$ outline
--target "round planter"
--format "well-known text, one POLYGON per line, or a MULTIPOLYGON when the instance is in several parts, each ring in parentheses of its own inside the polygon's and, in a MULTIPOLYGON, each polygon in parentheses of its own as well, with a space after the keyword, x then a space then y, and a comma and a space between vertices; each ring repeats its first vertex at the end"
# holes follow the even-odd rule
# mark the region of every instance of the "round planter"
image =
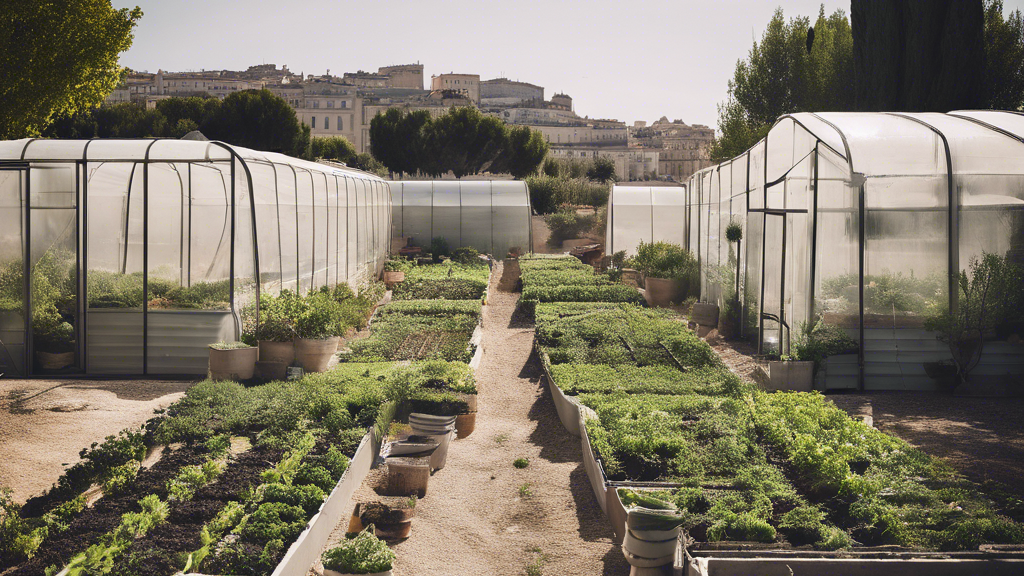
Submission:
POLYGON ((682 281, 673 279, 666 279, 649 277, 645 279, 645 296, 648 303, 652 306, 666 307, 673 303, 680 303, 683 299, 683 288, 682 281))
POLYGON ((429 483, 431 467, 430 458, 392 457, 384 459, 387 466, 387 481, 385 491, 388 495, 399 496, 417 495, 420 499, 425 497, 429 483))
POLYGON ((446 463, 447 454, 450 443, 454 435, 454 431, 449 431, 438 434, 432 434, 417 430, 414 426, 414 431, 433 440, 437 441, 438 445, 437 449, 430 454, 430 469, 435 470, 442 469, 446 463))
POLYGON ((35 353, 42 370, 59 370, 70 366, 74 363, 75 353, 73 352, 54 353, 39 351, 35 353))
POLYGON ((331 358, 336 353, 340 338, 336 336, 323 339, 314 339, 298 338, 295 342, 295 357, 306 373, 313 372, 322 372, 326 370, 331 358))
POLYGON ((291 364, 295 357, 295 346, 293 341, 288 341, 284 342, 278 341, 265 341, 261 340, 258 344, 259 350, 259 362, 271 362, 284 364, 286 366, 291 364))
POLYGON ((403 539, 408 538, 411 532, 412 520, 408 520, 401 522, 375 525, 376 533, 379 538, 394 539, 403 539))
POLYGON ((249 347, 223 350, 210 347, 209 368, 210 378, 214 380, 248 380, 253 377, 255 365, 258 357, 258 347, 249 347))
MULTIPOLYGON (((658 558, 646 558, 637 556, 630 553, 623 547, 623 553, 628 564, 635 568, 641 569, 646 568, 656 568, 670 564, 675 561, 675 553, 658 558)), ((658 571, 651 572, 631 571, 631 576, 635 574, 638 576, 641 574, 656 574, 661 576, 662 572, 658 571)))
POLYGON ((475 429, 477 413, 475 412, 471 412, 469 413, 460 415, 456 417, 455 425, 457 434, 457 438, 461 439, 469 436, 475 429))
POLYGON ((657 541, 651 541, 641 540, 632 530, 627 530, 625 536, 623 543, 623 548, 633 555, 641 558, 656 559, 674 555, 677 544, 677 538, 674 537, 670 539, 657 541))

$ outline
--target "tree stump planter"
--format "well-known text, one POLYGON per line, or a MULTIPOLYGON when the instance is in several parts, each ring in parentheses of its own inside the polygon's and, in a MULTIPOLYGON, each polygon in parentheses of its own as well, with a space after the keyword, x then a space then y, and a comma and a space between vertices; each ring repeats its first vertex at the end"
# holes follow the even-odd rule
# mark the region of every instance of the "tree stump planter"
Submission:
POLYGON ((295 357, 306 373, 315 372, 322 372, 326 370, 331 358, 337 352, 339 337, 335 336, 323 339, 314 339, 298 338, 295 342, 295 357))
POLYGON ((456 430, 456 437, 460 439, 467 437, 475 430, 477 412, 470 412, 470 413, 458 415, 456 418, 455 426, 456 430))
POLYGON ((671 303, 680 303, 683 299, 683 288, 682 281, 675 279, 668 279, 648 277, 645 280, 645 297, 649 305, 655 307, 666 307, 671 305, 671 303))
POLYGON ((372 502, 364 504, 361 508, 360 523, 364 526, 373 525, 377 536, 381 538, 392 539, 404 539, 409 537, 415 510, 414 508, 396 508, 380 502, 372 502))
POLYGON ((258 342, 259 352, 259 362, 268 362, 281 363, 286 366, 291 364, 295 357, 295 345, 293 341, 266 341, 262 340, 258 342))
POLYGON ((255 366, 258 356, 258 347, 251 347, 228 349, 217 349, 210 346, 209 367, 210 378, 214 380, 248 380, 253 377, 255 366))
POLYGON ((407 457, 390 457, 385 459, 385 463, 388 467, 387 482, 385 490, 388 495, 404 496, 415 495, 420 498, 426 496, 430 475, 430 457, 411 458, 407 457))

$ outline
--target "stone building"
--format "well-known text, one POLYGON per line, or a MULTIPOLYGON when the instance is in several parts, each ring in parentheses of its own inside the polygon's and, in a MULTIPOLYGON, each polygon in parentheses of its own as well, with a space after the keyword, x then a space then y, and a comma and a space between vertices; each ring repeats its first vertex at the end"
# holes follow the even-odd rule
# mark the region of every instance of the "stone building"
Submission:
POLYGON ((665 116, 648 126, 644 123, 636 122, 630 132, 630 145, 635 147, 659 150, 659 175, 684 183, 693 173, 712 164, 709 153, 715 134, 713 129, 703 125, 687 125, 681 120, 669 121, 665 116))
POLYGON ((381 67, 377 70, 379 75, 386 76, 390 79, 389 87, 396 88, 406 88, 420 90, 424 89, 424 66, 418 63, 416 64, 400 65, 396 65, 381 67))
POLYGON ((480 82, 480 103, 483 108, 494 107, 513 106, 530 102, 544 102, 544 88, 524 82, 512 81, 506 78, 497 78, 480 82))
POLYGON ((612 160, 615 166, 616 177, 618 181, 656 180, 660 178, 659 169, 659 150, 618 147, 614 148, 583 146, 560 147, 553 144, 549 150, 549 157, 564 159, 592 160, 600 157, 612 160))
POLYGON ((480 79, 479 75, 471 74, 457 74, 451 73, 432 76, 431 81, 431 91, 446 90, 465 91, 469 99, 475 104, 480 105, 480 79))

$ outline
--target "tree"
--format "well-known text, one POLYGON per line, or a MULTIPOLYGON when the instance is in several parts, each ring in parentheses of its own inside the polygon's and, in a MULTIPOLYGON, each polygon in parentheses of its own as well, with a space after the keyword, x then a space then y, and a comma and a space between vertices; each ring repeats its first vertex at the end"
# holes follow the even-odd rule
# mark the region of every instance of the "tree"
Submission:
POLYGON ((310 141, 310 150, 309 159, 314 160, 319 159, 334 160, 348 164, 356 157, 357 153, 354 146, 346 138, 339 136, 334 136, 330 137, 313 137, 310 141))
POLYGON ((986 87, 987 108, 1009 110, 1020 110, 1024 105, 1024 19, 1020 10, 1016 10, 1004 20, 1002 0, 985 0, 984 11, 985 24, 984 31, 985 56, 986 62, 984 83, 986 87))
MULTIPOLYGON (((492 165, 491 172, 507 172, 517 179, 521 179, 536 173, 540 165, 544 160, 549 150, 549 146, 541 133, 526 126, 514 126, 509 129, 505 147, 497 165, 492 165)), ((611 172, 614 178, 614 165, 611 172)))
POLYGON ((114 9, 108 0, 64 0, 60 2, 41 2, 30 0, 7 0, 0 14, 0 140, 39 135, 57 116, 69 116, 96 106, 122 81, 124 69, 118 65, 118 55, 130 48, 133 38, 132 30, 143 14, 139 8, 114 9))
POLYGON ((199 130, 204 131, 217 116, 220 110, 221 100, 212 97, 189 96, 191 97, 174 97, 156 101, 156 109, 166 118, 168 126, 175 127, 183 120, 187 120, 199 130))
POLYGON ((871 0, 851 0, 851 15, 854 44, 856 109, 868 111, 922 111, 945 112, 955 109, 983 107, 987 101, 985 81, 985 13, 981 0, 899 0, 888 2, 878 2, 871 0))
POLYGON ((606 157, 596 157, 593 161, 586 174, 587 178, 593 181, 605 182, 616 179, 615 164, 611 159, 606 157))
POLYGON ((504 147, 507 139, 507 128, 501 120, 492 116, 485 116, 473 107, 454 107, 445 114, 435 119, 423 129, 428 153, 427 161, 421 168, 427 173, 436 177, 450 171, 458 178, 471 174, 479 173, 493 162, 504 147))
POLYGON ((852 30, 845 14, 841 9, 826 17, 823 5, 814 24, 813 43, 807 49, 810 18, 797 16, 787 23, 781 9, 776 10, 760 41, 754 43, 746 60, 738 60, 733 78, 729 83, 729 96, 726 102, 719 105, 719 136, 711 150, 712 160, 723 160, 740 154, 766 135, 779 116, 800 111, 843 111, 852 109, 854 101, 849 85, 853 75, 852 30))
POLYGON ((204 134, 209 138, 259 150, 285 153, 300 157, 307 155, 310 140, 308 127, 299 123, 294 110, 286 101, 267 90, 248 90, 230 94, 221 103, 216 115, 204 128, 204 134))

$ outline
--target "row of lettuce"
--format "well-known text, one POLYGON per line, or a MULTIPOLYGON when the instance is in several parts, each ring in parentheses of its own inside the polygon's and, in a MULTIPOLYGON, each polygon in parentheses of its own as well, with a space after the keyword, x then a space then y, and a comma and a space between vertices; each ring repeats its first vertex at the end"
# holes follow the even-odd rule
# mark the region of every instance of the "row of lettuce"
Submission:
MULTIPOLYGON (((849 416, 819 393, 765 393, 729 372, 712 349, 671 312, 618 302, 589 302, 581 302, 536 303, 536 339, 542 359, 557 387, 597 414, 586 422, 586 432, 609 481, 668 483, 677 487, 656 491, 651 495, 673 505, 686 517, 685 528, 696 541, 753 541, 830 550, 866 546, 890 545, 933 550, 972 550, 984 543, 1024 543, 1024 526, 1007 516, 1013 507, 987 494, 940 461, 849 416)), ((589 286, 595 274, 574 259, 525 258, 520 262, 524 297, 555 283, 570 286, 589 286)), ((622 489, 619 495, 634 499, 638 493, 622 489)))
MULTIPOLYGON (((0 500, 0 569, 19 575, 54 573, 66 567, 71 575, 171 575, 181 571, 229 575, 270 575, 344 473, 369 428, 378 444, 394 420, 404 420, 411 411, 450 416, 468 411, 466 396, 477 392, 468 360, 472 353, 470 336, 479 319, 489 271, 487 264, 465 266, 443 264, 412 269, 415 288, 396 286, 395 301, 378 308, 368 338, 352 342, 334 369, 291 381, 277 381, 250 387, 234 382, 203 381, 189 388, 183 397, 138 430, 128 430, 82 451, 82 460, 69 468, 49 491, 17 507, 6 490, 0 500), (467 291, 430 286, 431 282, 448 284, 455 275, 476 285, 470 300, 414 300, 423 290, 442 295, 466 296, 467 291), (141 466, 149 453, 161 448, 162 456, 153 466, 141 466), (102 498, 87 507, 87 495, 102 487, 102 498), (446 345, 431 346, 440 334, 446 345)), ((321 291, 299 298, 288 295, 277 297, 271 304, 289 302, 329 299, 333 302, 380 298, 372 286, 358 296, 335 298, 334 291, 321 291)), ((355 549, 375 550, 374 557, 394 558, 362 535, 325 558, 336 566, 355 549)), ((335 308, 328 322, 340 322, 335 308)), ((353 562, 368 561, 356 553, 353 562)))

